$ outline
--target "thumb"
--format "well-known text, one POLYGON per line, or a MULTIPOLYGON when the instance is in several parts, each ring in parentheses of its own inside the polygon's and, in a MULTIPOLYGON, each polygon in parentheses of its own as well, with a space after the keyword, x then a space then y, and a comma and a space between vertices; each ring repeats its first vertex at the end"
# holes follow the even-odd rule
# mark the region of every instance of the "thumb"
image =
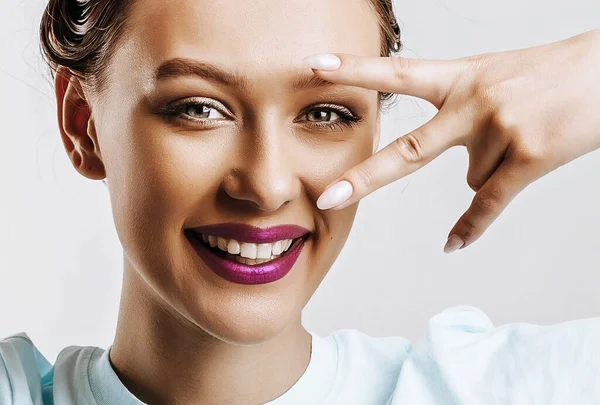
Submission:
POLYGON ((330 82, 341 84, 361 87, 384 92, 401 94, 413 96, 427 100, 440 109, 460 74, 463 64, 460 60, 426 60, 395 57, 366 57, 339 53, 341 54, 317 54, 306 57, 302 62, 308 67, 312 68, 314 73, 321 78, 330 82))

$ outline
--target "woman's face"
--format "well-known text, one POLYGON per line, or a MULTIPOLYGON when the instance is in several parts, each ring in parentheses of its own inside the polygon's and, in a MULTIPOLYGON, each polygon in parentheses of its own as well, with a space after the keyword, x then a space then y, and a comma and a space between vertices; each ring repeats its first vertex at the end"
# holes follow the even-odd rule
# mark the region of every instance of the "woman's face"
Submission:
MULTIPOLYGON (((266 340, 278 333, 298 317, 346 242, 358 205, 339 211, 319 211, 315 202, 326 186, 346 170, 371 155, 378 142, 377 92, 309 80, 313 73, 300 62, 311 53, 335 52, 379 57, 380 35, 377 19, 367 0, 180 0, 174 3, 160 0, 136 0, 132 7, 129 25, 109 67, 107 92, 91 101, 92 118, 102 161, 106 170, 116 228, 125 253, 126 271, 132 271, 149 284, 158 301, 170 306, 198 327, 224 340, 242 342, 266 340), (291 270, 283 277, 271 282, 259 282, 254 278, 231 280, 217 274, 213 263, 216 252, 198 254, 197 241, 189 229, 226 223, 234 226, 207 232, 235 237, 241 243, 253 236, 238 227, 241 223, 261 228, 289 225, 301 226, 309 233, 291 270)), ((237 268, 247 271, 257 260, 237 268)), ((268 237, 284 239, 284 235, 271 232, 268 237)), ((252 255, 252 245, 245 248, 252 255)))

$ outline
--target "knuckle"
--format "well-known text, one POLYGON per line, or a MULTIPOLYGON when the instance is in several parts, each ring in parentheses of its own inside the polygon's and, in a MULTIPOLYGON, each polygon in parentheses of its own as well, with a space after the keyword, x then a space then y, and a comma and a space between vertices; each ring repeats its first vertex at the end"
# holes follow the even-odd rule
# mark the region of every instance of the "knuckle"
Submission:
MULTIPOLYGON (((513 92, 512 88, 518 84, 507 81, 498 81, 500 82, 485 83, 476 85, 472 92, 475 100, 482 110, 491 112, 495 115, 499 111, 503 110, 509 95, 513 92)), ((490 80, 485 78, 482 80, 490 80)))
POLYGON ((473 174, 469 173, 467 176, 467 183, 470 188, 474 191, 477 192, 483 185, 482 181, 474 176, 473 174))
POLYGON ((361 67, 360 62, 357 58, 353 57, 347 57, 344 59, 343 66, 343 71, 342 73, 349 76, 354 76, 359 73, 360 73, 361 67))
POLYGON ((519 137, 523 132, 521 121, 522 114, 510 108, 502 107, 495 110, 490 117, 489 124, 492 130, 506 136, 515 137, 519 137))
POLYGON ((423 159, 423 149, 421 143, 417 137, 411 134, 408 134, 397 139, 393 142, 395 155, 401 163, 408 163, 413 164, 421 162, 423 159))
POLYGON ((480 54, 478 55, 474 55, 468 56, 467 55, 466 60, 470 62, 470 66, 472 71, 475 72, 484 72, 487 70, 489 57, 485 54, 480 54))
POLYGON ((464 216, 461 220, 461 225, 460 236, 467 242, 471 240, 474 236, 476 232, 477 228, 473 222, 468 216, 464 216))
POLYGON ((496 213, 501 205, 501 199, 500 195, 496 192, 492 191, 479 191, 474 197, 472 205, 472 209, 475 214, 485 216, 496 213))
POLYGON ((369 169, 362 166, 358 166, 356 172, 356 177, 358 181, 352 183, 357 183, 362 185, 365 190, 371 190, 374 186, 374 177, 369 169))
POLYGON ((479 104, 485 109, 493 108, 497 102, 498 90, 496 86, 487 84, 482 84, 475 87, 473 91, 473 95, 478 104, 479 104))
POLYGON ((405 81, 408 75, 408 71, 410 67, 410 63, 409 60, 401 57, 396 56, 391 58, 394 78, 399 81, 405 81))
POLYGON ((521 146, 516 153, 517 159, 521 165, 527 166, 534 165, 540 162, 545 158, 547 153, 545 146, 540 143, 537 144, 533 143, 529 143, 529 144, 521 146))

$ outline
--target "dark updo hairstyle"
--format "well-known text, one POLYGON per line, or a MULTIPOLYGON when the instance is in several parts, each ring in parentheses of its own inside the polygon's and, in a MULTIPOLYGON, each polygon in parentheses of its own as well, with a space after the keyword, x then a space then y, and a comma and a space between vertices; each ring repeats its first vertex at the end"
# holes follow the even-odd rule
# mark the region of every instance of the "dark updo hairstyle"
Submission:
MULTIPOLYGON (((73 75, 81 79, 82 85, 100 92, 106 88, 106 68, 124 29, 128 16, 128 11, 133 0, 49 0, 40 25, 40 35, 42 51, 51 71, 52 79, 60 66, 68 68, 73 75)), ((391 56, 400 51, 402 46, 400 31, 393 8, 392 0, 367 0, 378 17, 381 30, 381 56, 391 56)), ((379 102, 388 101, 394 94, 380 92, 379 102)))

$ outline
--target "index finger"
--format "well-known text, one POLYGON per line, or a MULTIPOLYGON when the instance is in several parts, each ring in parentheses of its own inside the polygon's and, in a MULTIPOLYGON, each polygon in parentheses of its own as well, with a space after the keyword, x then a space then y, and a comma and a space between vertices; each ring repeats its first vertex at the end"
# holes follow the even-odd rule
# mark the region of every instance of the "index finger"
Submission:
POLYGON ((419 169, 451 147, 462 144, 464 135, 468 133, 470 127, 467 120, 457 111, 450 111, 442 109, 432 120, 408 134, 397 139, 375 154, 345 172, 334 181, 317 200, 317 206, 321 209, 342 209, 358 201, 374 191, 419 169))
POLYGON ((315 54, 304 59, 303 63, 308 67, 312 68, 315 74, 325 80, 336 83, 361 87, 384 92, 408 95, 424 99, 432 103, 439 109, 450 92, 456 80, 459 76, 462 65, 459 60, 426 60, 396 57, 365 57, 348 54, 315 54))

